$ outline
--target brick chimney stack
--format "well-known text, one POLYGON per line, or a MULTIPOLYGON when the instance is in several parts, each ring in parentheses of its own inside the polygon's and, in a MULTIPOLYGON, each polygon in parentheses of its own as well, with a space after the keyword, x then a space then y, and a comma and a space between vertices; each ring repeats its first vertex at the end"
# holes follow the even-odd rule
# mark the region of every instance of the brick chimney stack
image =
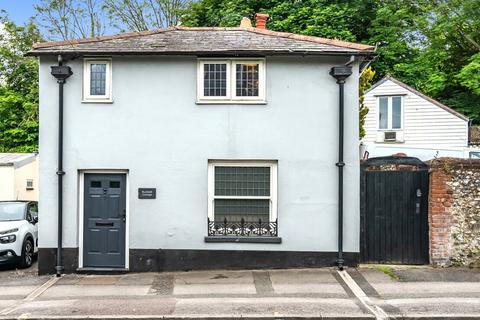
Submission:
POLYGON ((262 29, 266 29, 266 23, 269 17, 269 15, 264 13, 257 13, 255 17, 256 19, 256 28, 262 29))

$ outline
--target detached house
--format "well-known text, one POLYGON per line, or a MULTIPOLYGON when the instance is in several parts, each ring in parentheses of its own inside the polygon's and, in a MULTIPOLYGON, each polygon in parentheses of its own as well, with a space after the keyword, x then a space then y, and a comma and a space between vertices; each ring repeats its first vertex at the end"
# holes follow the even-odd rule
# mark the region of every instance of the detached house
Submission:
POLYGON ((209 268, 313 266, 356 263, 359 250, 358 69, 374 48, 366 45, 265 30, 266 15, 258 14, 257 29, 250 26, 235 28, 193 28, 181 27, 60 42, 38 43, 31 52, 40 59, 40 206, 39 273, 109 270, 152 271, 209 268))

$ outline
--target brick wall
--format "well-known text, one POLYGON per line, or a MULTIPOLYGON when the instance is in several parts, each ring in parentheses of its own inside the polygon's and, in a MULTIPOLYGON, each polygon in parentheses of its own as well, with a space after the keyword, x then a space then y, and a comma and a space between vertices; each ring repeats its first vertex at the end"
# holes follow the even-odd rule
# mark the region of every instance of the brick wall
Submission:
POLYGON ((430 177, 429 212, 430 254, 431 263, 444 266, 453 265, 480 266, 480 160, 448 158, 440 158, 429 162, 431 168, 430 177))

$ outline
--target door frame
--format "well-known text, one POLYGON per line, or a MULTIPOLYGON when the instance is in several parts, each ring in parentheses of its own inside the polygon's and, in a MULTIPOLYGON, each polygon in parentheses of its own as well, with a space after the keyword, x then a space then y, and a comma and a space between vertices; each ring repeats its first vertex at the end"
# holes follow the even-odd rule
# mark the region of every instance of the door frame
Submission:
POLYGON ((79 269, 83 268, 84 236, 84 215, 85 217, 84 208, 84 178, 85 174, 118 174, 125 175, 126 187, 125 193, 126 209, 125 238, 125 259, 124 268, 128 270, 129 268, 129 222, 130 218, 129 191, 130 188, 129 183, 129 169, 87 169, 85 170, 78 170, 78 185, 79 189, 78 196, 78 243, 79 247, 78 254, 78 267, 79 269))

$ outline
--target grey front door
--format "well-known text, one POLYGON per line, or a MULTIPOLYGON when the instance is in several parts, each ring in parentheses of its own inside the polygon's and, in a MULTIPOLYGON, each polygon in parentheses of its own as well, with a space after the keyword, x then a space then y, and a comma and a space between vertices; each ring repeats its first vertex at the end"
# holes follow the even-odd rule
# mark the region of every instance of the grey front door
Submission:
POLYGON ((123 174, 85 174, 84 179, 84 224, 83 263, 84 267, 94 267, 125 268, 125 232, 126 210, 126 176, 123 174))

